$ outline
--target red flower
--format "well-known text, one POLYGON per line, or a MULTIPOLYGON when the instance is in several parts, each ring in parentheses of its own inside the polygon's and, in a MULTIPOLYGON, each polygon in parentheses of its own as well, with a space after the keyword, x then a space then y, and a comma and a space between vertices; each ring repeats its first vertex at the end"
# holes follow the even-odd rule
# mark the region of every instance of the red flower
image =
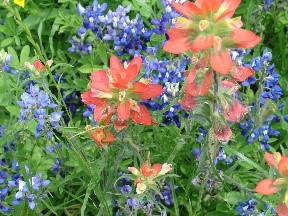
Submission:
POLYGON ((35 60, 34 62, 34 66, 37 71, 41 71, 46 69, 45 64, 44 66, 40 60, 35 60))
POLYGON ((244 116, 248 111, 246 107, 237 100, 235 98, 234 101, 232 103, 228 104, 226 101, 221 101, 223 102, 222 106, 223 106, 224 117, 228 120, 234 122, 239 122, 244 116))
POLYGON ((90 85, 91 89, 89 91, 82 93, 82 101, 86 104, 95 104, 94 117, 99 123, 110 114, 116 112, 117 114, 117 118, 114 122, 114 126, 116 130, 120 130, 126 127, 128 119, 130 118, 135 122, 140 124, 151 125, 153 122, 150 114, 146 107, 139 105, 137 101, 141 100, 145 100, 159 96, 163 91, 162 85, 159 85, 150 83, 150 80, 142 79, 137 82, 133 82, 139 73, 142 64, 142 60, 140 56, 136 57, 127 65, 122 65, 119 59, 115 56, 111 56, 110 61, 110 70, 107 71, 103 70, 93 72, 90 77, 91 81, 90 85))
POLYGON ((268 164, 273 167, 278 169, 279 175, 280 173, 280 178, 274 179, 271 178, 265 179, 259 182, 258 183, 255 189, 257 193, 265 195, 269 195, 277 192, 282 189, 286 189, 285 195, 284 198, 284 203, 280 202, 277 206, 277 212, 279 216, 288 216, 288 205, 287 207, 288 199, 288 192, 287 188, 288 180, 288 157, 286 156, 282 156, 277 152, 273 154, 265 153, 265 159, 268 164))
POLYGON ((232 139, 233 136, 232 131, 228 124, 227 125, 223 126, 225 125, 221 126, 219 125, 213 128, 214 132, 215 135, 218 141, 223 142, 227 142, 232 139))
POLYGON ((112 142, 114 142, 115 138, 113 134, 110 131, 103 128, 98 128, 100 129, 97 129, 91 134, 92 138, 96 141, 98 146, 101 147, 103 147, 103 145, 107 145, 112 142))
POLYGON ((288 216, 288 205, 284 203, 278 203, 277 208, 277 212, 279 216, 288 216))
POLYGON ((212 69, 218 73, 225 75, 229 73, 232 68, 232 61, 227 48, 235 47, 244 48, 252 48, 262 39, 250 31, 241 29, 242 23, 240 17, 235 18, 231 18, 240 3, 240 0, 197 0, 194 2, 185 2, 183 5, 179 3, 173 2, 171 3, 176 10, 186 17, 179 17, 176 19, 175 26, 167 31, 169 39, 163 48, 166 52, 177 54, 183 53, 190 50, 193 52, 198 52, 202 50, 208 50, 208 56, 212 69))
POLYGON ((184 96, 179 102, 183 109, 188 110, 192 108, 196 105, 195 97, 200 96, 204 96, 209 90, 212 83, 212 72, 206 72, 205 67, 206 63, 202 61, 192 69, 188 75, 187 80, 187 82, 185 88, 185 94, 184 96), (201 75, 199 76, 196 79, 196 75, 201 75), (202 74, 202 78, 200 77, 202 74))

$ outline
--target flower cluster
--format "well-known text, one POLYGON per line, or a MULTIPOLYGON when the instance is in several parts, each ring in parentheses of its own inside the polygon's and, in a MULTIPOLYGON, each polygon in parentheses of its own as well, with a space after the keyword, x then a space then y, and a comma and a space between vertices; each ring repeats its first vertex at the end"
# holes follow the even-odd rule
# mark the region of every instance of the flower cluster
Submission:
POLYGON ((235 122, 239 122, 247 112, 247 108, 238 100, 233 96, 239 88, 238 82, 242 82, 250 76, 254 76, 254 71, 250 68, 233 64, 230 52, 230 48, 253 48, 261 39, 252 32, 247 30, 241 29, 242 23, 240 17, 235 18, 231 18, 241 1, 207 1, 197 0, 194 2, 187 1, 183 4, 172 2, 172 6, 179 12, 185 16, 176 18, 175 26, 167 30, 169 38, 164 47, 164 51, 175 54, 180 54, 189 51, 193 51, 193 58, 194 66, 188 76, 185 88, 185 93, 184 97, 180 102, 183 108, 187 110, 192 109, 197 103, 196 98, 207 94, 214 82, 213 90, 215 98, 213 104, 212 126, 214 135, 219 141, 224 142, 229 141, 232 137, 232 132, 229 125, 226 121, 235 122))
POLYGON ((255 189, 256 192, 263 195, 269 195, 277 192, 281 190, 285 190, 284 202, 282 202, 278 203, 277 208, 277 212, 279 216, 287 216, 288 214, 288 193, 287 189, 288 179, 288 157, 286 156, 281 156, 281 154, 277 152, 273 154, 267 153, 265 153, 265 157, 264 155, 266 161, 272 168, 276 169, 280 177, 276 179, 277 178, 268 178, 263 180, 259 182, 258 183, 255 189))
POLYGON ((4 71, 12 74, 18 74, 18 71, 15 70, 10 67, 10 65, 12 61, 12 55, 7 53, 7 52, 3 51, 5 50, 3 48, 0 52, 0 71, 4 71))
POLYGON ((21 96, 21 100, 17 102, 21 108, 20 113, 19 119, 24 123, 32 119, 36 119, 38 123, 36 127, 35 134, 36 137, 39 137, 41 132, 44 130, 46 132, 47 136, 51 138, 53 135, 51 128, 46 125, 46 121, 49 121, 51 126, 55 128, 55 127, 59 126, 59 122, 62 116, 63 111, 57 111, 57 110, 53 112, 48 115, 47 108, 52 108, 56 109, 57 105, 51 101, 50 97, 46 92, 42 90, 36 85, 35 86, 31 84, 29 87, 28 92, 24 92, 21 96))
POLYGON ((85 36, 87 35, 87 31, 90 30, 100 39, 108 42, 111 41, 113 45, 113 49, 117 51, 117 55, 122 55, 127 52, 130 56, 134 56, 135 54, 139 54, 139 51, 146 50, 147 47, 146 44, 150 39, 152 31, 146 31, 142 18, 137 14, 135 18, 130 20, 129 16, 127 15, 130 11, 130 7, 124 7, 120 5, 113 13, 110 9, 106 14, 102 13, 107 9, 107 3, 100 5, 97 0, 94 0, 92 6, 88 6, 85 8, 79 3, 77 6, 77 12, 83 16, 83 27, 79 28, 78 34, 79 38, 75 36, 70 40, 72 47, 68 49, 71 52, 76 52, 91 53, 92 49, 92 43, 85 43, 85 36))
MULTIPOLYGON (((42 174, 38 174, 30 178, 28 182, 26 182, 21 179, 20 178, 15 181, 9 181, 8 184, 11 188, 17 188, 18 190, 15 195, 15 198, 12 203, 14 205, 19 205, 22 201, 26 200, 28 201, 28 205, 30 209, 34 209, 36 205, 35 201, 37 200, 35 199, 44 199, 48 197, 45 193, 46 187, 50 184, 50 180, 47 180, 43 179, 42 174)), ((26 165, 25 168, 27 175, 31 175, 29 169, 26 165)))
MULTIPOLYGON (((237 64, 246 66, 251 68, 256 71, 257 78, 260 80, 259 94, 260 96, 258 100, 250 108, 251 112, 255 112, 255 114, 241 122, 239 126, 241 128, 241 132, 242 136, 246 137, 248 142, 250 143, 255 141, 259 141, 261 145, 261 149, 266 150, 270 150, 269 140, 270 136, 277 136, 281 133, 274 129, 271 125, 272 122, 277 122, 280 120, 279 117, 271 113, 271 114, 265 117, 261 116, 261 121, 255 116, 259 116, 259 108, 257 103, 259 103, 260 107, 264 107, 269 101, 278 102, 280 98, 283 94, 282 89, 279 84, 279 75, 274 69, 274 64, 269 65, 272 59, 272 54, 266 49, 261 56, 252 58, 250 62, 245 62, 243 59, 246 53, 241 50, 234 50, 232 55, 234 60, 237 64)), ((254 76, 245 80, 242 84, 244 86, 253 85, 256 81, 256 77, 254 76)), ((281 106, 278 107, 281 109, 281 106)))
MULTIPOLYGON (((138 81, 134 81, 138 74, 142 65, 142 60, 140 56, 136 57, 128 64, 126 62, 123 67, 120 61, 116 56, 111 56, 110 61, 110 69, 106 71, 102 70, 94 72, 90 75, 91 81, 90 85, 90 90, 82 94, 82 101, 88 105, 97 105, 94 109, 94 119, 101 125, 107 125, 110 121, 114 113, 117 113, 117 118, 113 120, 114 128, 119 131, 125 128, 128 124, 128 119, 130 118, 135 122, 140 124, 149 125, 153 124, 152 118, 146 107, 138 103, 139 99, 143 101, 149 99, 159 96, 163 91, 162 86, 156 84, 152 84, 150 80, 146 79, 141 79, 138 81)), ((91 135, 95 139, 99 146, 103 146, 102 142, 112 142, 114 138, 110 131, 103 128, 99 128, 91 135)))
POLYGON ((137 177, 135 181, 134 180, 134 185, 136 185, 136 192, 137 194, 141 194, 144 193, 149 185, 153 185, 156 178, 166 174, 168 172, 172 170, 171 164, 164 163, 163 165, 161 164, 153 164, 153 166, 151 166, 147 163, 146 163, 142 165, 139 170, 137 168, 133 167, 128 167, 129 172, 130 172, 137 177))
POLYGON ((150 109, 155 110, 160 110, 166 107, 166 106, 170 106, 170 109, 164 113, 164 118, 163 123, 168 124, 174 121, 179 128, 180 126, 180 118, 176 113, 180 110, 182 110, 178 103, 173 104, 171 103, 175 98, 179 97, 180 91, 185 79, 184 73, 189 62, 188 59, 181 55, 180 58, 176 58, 168 60, 165 57, 161 60, 154 58, 154 59, 147 57, 145 58, 144 63, 145 73, 147 78, 152 79, 152 83, 157 83, 162 85, 164 90, 163 94, 161 96, 161 102, 153 100, 149 100, 146 104, 150 109))
MULTIPOLYGON (((153 32, 157 34, 165 34, 166 32, 167 27, 169 27, 175 22, 175 18, 179 16, 180 14, 172 7, 171 6, 171 0, 162 0, 162 4, 164 7, 164 11, 162 14, 160 19, 152 19, 151 22, 154 26, 158 26, 154 28, 153 27, 153 32)), ((187 1, 187 0, 176 0, 175 2, 183 4, 181 3, 183 3, 187 1)))
POLYGON ((253 215, 254 212, 255 214, 255 207, 257 203, 256 201, 252 199, 249 199, 244 202, 239 202, 239 204, 236 208, 236 210, 239 214, 236 216, 244 216, 253 215))

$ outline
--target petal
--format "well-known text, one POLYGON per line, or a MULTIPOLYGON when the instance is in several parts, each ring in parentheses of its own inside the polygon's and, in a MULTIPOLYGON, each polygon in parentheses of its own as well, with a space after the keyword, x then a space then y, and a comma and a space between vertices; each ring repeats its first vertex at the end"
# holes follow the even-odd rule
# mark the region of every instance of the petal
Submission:
POLYGON ((239 122, 244 116, 248 111, 246 107, 237 100, 234 100, 230 105, 229 107, 223 107, 224 116, 225 118, 226 119, 233 122, 239 122))
POLYGON ((236 47, 241 48, 252 48, 258 44, 261 40, 261 38, 259 37, 251 31, 238 28, 234 28, 236 29, 233 29, 231 36, 230 36, 232 40, 233 40, 236 45, 236 47))
POLYGON ((172 164, 170 164, 164 163, 161 168, 161 170, 158 174, 158 176, 159 176, 163 175, 172 170, 172 164))
POLYGON ((129 100, 124 101, 126 102, 119 102, 117 109, 118 119, 120 121, 124 121, 128 119, 130 115, 130 104, 129 100))
POLYGON ((114 135, 108 130, 101 128, 96 129, 92 134, 91 133, 92 138, 96 141, 98 146, 101 147, 105 144, 109 144, 109 143, 114 141, 115 139, 114 135))
POLYGON ((273 167, 276 166, 277 166, 277 162, 274 154, 272 154, 265 152, 265 153, 264 157, 266 161, 269 165, 273 167))
POLYGON ((185 94, 183 98, 179 101, 179 103, 185 111, 186 110, 190 110, 194 107, 196 106, 196 102, 195 97, 192 96, 188 94, 185 94))
POLYGON ((209 90, 213 80, 213 74, 211 72, 207 72, 204 77, 202 84, 200 86, 200 90, 199 94, 200 96, 204 96, 209 90))
POLYGON ((136 78, 140 71, 140 69, 138 65, 136 64, 129 64, 126 70, 123 70, 122 74, 123 82, 128 83, 132 81, 136 78))
POLYGON ((92 97, 92 93, 89 89, 89 91, 82 93, 81 96, 82 102, 88 105, 90 104, 99 105, 97 104, 101 104, 105 101, 102 98, 92 97))
POLYGON ((191 32, 190 30, 184 30, 177 28, 171 28, 167 30, 167 33, 169 37, 169 40, 172 40, 182 38, 186 38, 188 41, 188 37, 191 32))
POLYGON ((144 177, 151 177, 149 176, 153 175, 153 171, 149 165, 148 164, 144 164, 140 167, 140 171, 144 177))
POLYGON ((283 203, 278 203, 277 208, 277 212, 279 216, 288 216, 288 208, 287 204, 283 203))
POLYGON ((131 110, 131 114, 130 116, 133 121, 139 124, 150 125, 153 123, 152 120, 151 116, 147 108, 142 105, 139 105, 139 112, 135 111, 136 110, 131 110))
POLYGON ((90 87, 94 89, 95 90, 103 91, 105 92, 109 92, 110 90, 109 83, 109 79, 106 71, 102 70, 98 70, 100 71, 93 72, 90 77, 90 78, 92 82, 90 83, 90 87))
POLYGON ((223 75, 225 75, 229 73, 231 69, 233 64, 232 61, 230 54, 228 51, 224 51, 219 53, 211 55, 210 58, 210 63, 213 70, 223 75))
POLYGON ((149 91, 149 87, 145 84, 141 82, 135 82, 133 85, 132 92, 136 94, 144 93, 148 91, 149 91))
POLYGON ((107 144, 108 144, 115 141, 115 138, 113 134, 108 130, 105 130, 104 128, 105 138, 103 140, 104 143, 107 144))
POLYGON ((195 4, 195 3, 188 1, 184 3, 184 7, 186 7, 190 10, 188 11, 194 15, 203 15, 203 10, 196 5, 195 4))
POLYGON ((214 42, 214 35, 202 36, 201 35, 197 37, 193 42, 191 49, 192 51, 197 52, 201 50, 205 50, 208 49, 213 46, 214 42))
POLYGON ((147 84, 148 90, 148 91, 141 93, 138 94, 142 100, 146 100, 149 99, 154 98, 161 95, 163 92, 163 87, 162 85, 154 84, 147 84))
POLYGON ((241 66, 237 66, 235 69, 233 76, 234 80, 237 81, 241 82, 246 80, 249 77, 254 75, 255 73, 253 69, 246 67, 241 66))
POLYGON ((35 60, 34 62, 34 66, 36 70, 40 71, 45 69, 46 68, 42 63, 40 60, 35 60))
POLYGON ((255 189, 255 193, 256 192, 263 195, 269 195, 277 192, 278 190, 278 188, 274 187, 273 182, 274 184, 275 179, 267 178, 269 179, 265 179, 259 182, 258 183, 255 189))
POLYGON ((94 110, 94 119, 98 122, 100 122, 105 116, 103 114, 104 111, 107 106, 106 102, 103 101, 103 103, 97 104, 94 110))
POLYGON ((162 164, 153 164, 152 168, 154 172, 154 175, 156 175, 160 172, 162 168, 162 164))
POLYGON ((218 140, 218 141, 222 142, 226 142, 232 139, 233 134, 232 133, 231 129, 228 125, 224 126, 226 125, 220 126, 219 124, 219 126, 214 128, 214 133, 215 135, 218 140))
POLYGON ((168 40, 165 44, 163 48, 164 51, 170 53, 175 54, 179 54, 184 53, 189 50, 190 50, 190 43, 188 42, 188 38, 177 38, 179 39, 168 40))
POLYGON ((133 76, 136 76, 132 79, 135 79, 138 74, 140 69, 142 65, 142 60, 141 56, 136 56, 138 57, 133 58, 130 63, 129 62, 128 68, 133 65, 136 65, 137 66, 137 70, 135 71, 137 71, 136 75, 133 76))
POLYGON ((94 82, 92 81, 99 82, 105 82, 105 83, 109 82, 109 79, 106 71, 102 70, 100 70, 98 71, 92 72, 90 76, 91 81, 94 82))
POLYGON ((118 71, 123 70, 123 67, 119 59, 114 55, 113 54, 110 58, 110 68, 113 72, 113 70, 118 71))
POLYGON ((281 176, 282 175, 288 176, 288 157, 286 156, 282 156, 280 161, 279 162, 278 166, 278 170, 281 176))
POLYGON ((182 5, 182 4, 174 2, 171 2, 171 4, 174 8, 174 9, 188 18, 192 18, 193 17, 193 13, 196 11, 201 11, 194 3, 190 3, 194 5, 194 6, 187 7, 187 5, 185 4, 182 5), (194 11, 190 10, 193 9, 194 9, 194 11))
POLYGON ((218 21, 222 19, 231 18, 235 12, 236 8, 240 5, 241 1, 242 0, 224 0, 220 7, 216 17, 215 17, 217 21, 218 21))
POLYGON ((218 10, 222 2, 222 0, 208 0, 210 1, 204 0, 198 0, 194 3, 205 12, 205 14, 209 14, 212 11, 218 10))

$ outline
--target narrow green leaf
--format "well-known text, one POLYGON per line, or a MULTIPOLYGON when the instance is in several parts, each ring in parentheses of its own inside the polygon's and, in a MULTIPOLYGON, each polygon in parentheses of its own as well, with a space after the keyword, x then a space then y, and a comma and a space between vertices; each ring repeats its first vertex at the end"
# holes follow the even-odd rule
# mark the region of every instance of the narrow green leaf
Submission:
POLYGON ((5 47, 11 44, 12 42, 13 44, 14 38, 15 37, 10 37, 8 38, 7 38, 2 41, 0 46, 3 47, 5 47))

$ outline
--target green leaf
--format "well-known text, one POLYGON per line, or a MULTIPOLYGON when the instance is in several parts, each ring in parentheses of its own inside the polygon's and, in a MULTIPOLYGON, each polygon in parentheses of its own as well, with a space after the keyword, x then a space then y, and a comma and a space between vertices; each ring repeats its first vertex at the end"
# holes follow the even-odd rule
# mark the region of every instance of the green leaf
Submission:
POLYGON ((79 68, 77 69, 82 73, 90 73, 94 71, 100 70, 103 68, 100 66, 94 66, 88 65, 84 65, 79 68))
POLYGON ((17 52, 13 49, 15 48, 9 47, 8 48, 8 53, 12 55, 12 62, 10 62, 14 65, 20 66, 18 65, 20 64, 17 52))
POLYGON ((25 45, 21 51, 20 58, 20 64, 21 66, 25 64, 24 63, 28 61, 30 52, 30 48, 27 44, 26 47, 25 45))
POLYGON ((224 199, 227 203, 232 204, 238 204, 240 199, 241 201, 243 198, 243 194, 242 194, 239 192, 229 192, 224 194, 224 199))
POLYGON ((7 106, 6 108, 12 116, 19 116, 20 112, 20 108, 17 106, 7 106))
POLYGON ((7 38, 2 41, 0 46, 3 47, 5 47, 11 44, 12 42, 13 44, 14 38, 15 37, 10 37, 8 38, 7 38))
POLYGON ((142 8, 141 6, 140 13, 143 17, 147 18, 151 17, 152 12, 153 12, 151 8, 152 7, 147 6, 143 6, 142 8))

